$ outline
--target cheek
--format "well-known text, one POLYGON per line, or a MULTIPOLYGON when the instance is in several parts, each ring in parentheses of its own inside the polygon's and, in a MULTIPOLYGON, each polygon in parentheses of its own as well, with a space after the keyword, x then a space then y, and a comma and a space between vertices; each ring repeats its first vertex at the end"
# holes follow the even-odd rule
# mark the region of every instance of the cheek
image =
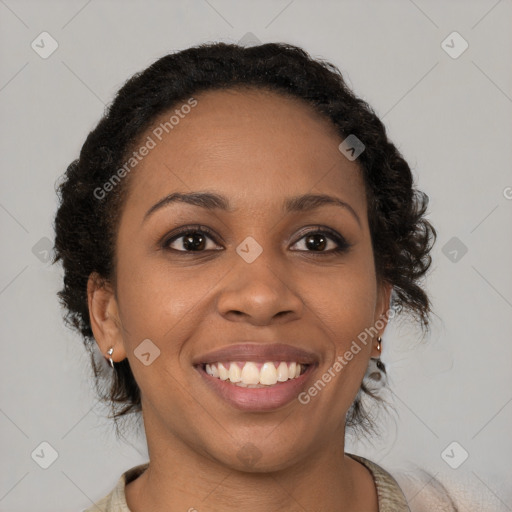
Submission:
POLYGON ((373 264, 372 251, 360 250, 351 256, 344 265, 330 271, 318 284, 311 288, 312 292, 309 296, 312 306, 323 324, 330 338, 336 340, 336 353, 344 352, 353 340, 373 324, 375 316, 377 297, 377 282, 373 264))
POLYGON ((336 305, 331 307, 331 315, 326 321, 328 328, 327 333, 331 342, 332 349, 326 362, 325 371, 329 369, 331 376, 336 375, 334 381, 338 383, 335 388, 351 395, 357 391, 366 369, 372 348, 372 338, 366 333, 372 326, 374 315, 374 296, 372 287, 365 289, 358 287, 351 289, 347 287, 337 300, 336 305))
POLYGON ((332 407, 339 408, 340 413, 349 407, 358 390, 367 367, 372 347, 371 328, 374 324, 377 295, 377 285, 371 250, 357 252, 347 262, 347 264, 332 272, 328 279, 324 279, 311 288, 309 299, 315 314, 330 346, 328 356, 318 377, 328 384, 332 407))
POLYGON ((221 278, 210 272, 204 272, 190 268, 172 268, 167 264, 146 258, 146 260, 133 258, 127 258, 119 266, 119 285, 118 289, 121 320, 125 329, 126 340, 131 344, 135 342, 140 338, 154 338, 155 342, 171 339, 180 339, 179 333, 190 322, 195 310, 207 299, 207 293, 221 278))
POLYGON ((198 326, 205 323, 209 293, 222 278, 223 273, 207 272, 192 268, 172 268, 164 262, 156 262, 133 253, 118 264, 118 280, 119 312, 123 329, 123 342, 135 378, 146 400, 158 401, 162 388, 166 389, 165 397, 173 396, 178 403, 184 395, 182 384, 189 377, 190 369, 187 365, 185 349, 188 341, 198 326), (149 360, 153 360, 153 353, 158 355, 151 364, 146 366, 139 356, 150 351, 149 360))
POLYGON ((189 335, 192 313, 204 292, 193 287, 185 287, 175 272, 171 273, 157 264, 138 259, 131 255, 118 265, 118 278, 119 312, 123 329, 123 341, 132 372, 141 392, 143 401, 158 414, 165 411, 170 403, 178 410, 183 412, 187 410, 187 400, 191 398, 182 390, 185 380, 184 369, 180 363, 181 350, 189 335))
POLYGON ((351 287, 344 281, 345 287, 336 292, 332 289, 328 296, 332 299, 324 305, 324 312, 321 320, 331 349, 326 352, 327 358, 309 387, 301 397, 301 403, 309 402, 311 414, 324 418, 326 430, 339 428, 359 390, 370 358, 372 343, 370 336, 366 336, 365 329, 371 328, 374 316, 375 292, 370 279, 364 287, 361 281, 351 287))

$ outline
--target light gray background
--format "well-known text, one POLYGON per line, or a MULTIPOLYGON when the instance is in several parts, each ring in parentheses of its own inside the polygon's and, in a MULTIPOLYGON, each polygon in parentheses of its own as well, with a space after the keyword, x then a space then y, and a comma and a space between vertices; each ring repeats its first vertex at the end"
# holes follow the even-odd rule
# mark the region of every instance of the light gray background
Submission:
MULTIPOLYGON (((144 438, 133 436, 123 443, 116 440, 105 410, 97 404, 91 383, 88 357, 79 337, 63 326, 56 293, 61 286, 61 270, 45 262, 45 238, 53 239, 52 221, 56 206, 54 183, 70 163, 117 90, 127 78, 166 53, 211 40, 235 42, 251 31, 261 42, 284 41, 300 45, 316 57, 324 57, 339 66, 350 85, 373 106, 412 167, 420 187, 430 195, 430 218, 439 231, 432 272, 427 282, 437 314, 431 335, 424 343, 415 329, 390 325, 386 333, 383 358, 388 364, 397 416, 389 419, 383 439, 371 444, 351 441, 346 449, 366 456, 395 472, 421 467, 454 487, 459 485, 482 502, 472 510, 512 510, 511 458, 512 378, 512 276, 510 271, 512 202, 512 65, 512 4, 511 0, 451 1, 403 0, 374 2, 285 0, 256 2, 227 0, 161 1, 42 1, 0 0, 1 57, 0 86, 2 186, 0 191, 1 251, 0 281, 2 389, 0 418, 1 448, 0 511, 79 511, 109 492, 123 471, 148 459, 144 438), (42 31, 48 31, 60 46, 48 59, 42 59, 30 46, 42 31), (469 48, 455 60, 446 53, 440 43, 455 30, 469 43, 469 48), (470 456, 458 469, 452 469, 440 455, 455 440, 470 456), (49 469, 42 469, 30 455, 45 440, 59 453, 49 469), (468 249, 455 263, 441 249, 454 236, 468 249)), ((406 490, 410 499, 424 491, 419 486, 406 490)), ((461 457, 462 451, 456 446, 451 459, 461 457)))

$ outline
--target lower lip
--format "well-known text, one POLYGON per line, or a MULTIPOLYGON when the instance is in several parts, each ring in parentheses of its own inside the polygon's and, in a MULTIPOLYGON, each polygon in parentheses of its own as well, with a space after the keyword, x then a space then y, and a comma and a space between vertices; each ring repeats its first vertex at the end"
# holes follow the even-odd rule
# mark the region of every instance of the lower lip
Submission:
POLYGON ((279 382, 272 386, 261 388, 245 388, 209 375, 205 371, 203 366, 196 366, 196 368, 208 386, 222 398, 235 408, 246 411, 269 411, 283 406, 296 399, 301 392, 305 387, 316 365, 310 364, 303 374, 296 378, 288 380, 284 382, 279 382))

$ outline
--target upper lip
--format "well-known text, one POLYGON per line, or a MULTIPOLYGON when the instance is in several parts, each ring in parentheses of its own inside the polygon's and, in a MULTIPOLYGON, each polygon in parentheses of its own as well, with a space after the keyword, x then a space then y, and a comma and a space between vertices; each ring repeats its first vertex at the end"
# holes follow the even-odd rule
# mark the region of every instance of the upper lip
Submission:
POLYGON ((318 358, 314 353, 298 348, 298 347, 280 343, 270 344, 246 343, 239 343, 241 344, 230 345, 198 356, 193 359, 193 365, 204 364, 225 361, 252 361, 256 362, 279 361, 291 361, 303 364, 313 364, 318 362, 318 358))

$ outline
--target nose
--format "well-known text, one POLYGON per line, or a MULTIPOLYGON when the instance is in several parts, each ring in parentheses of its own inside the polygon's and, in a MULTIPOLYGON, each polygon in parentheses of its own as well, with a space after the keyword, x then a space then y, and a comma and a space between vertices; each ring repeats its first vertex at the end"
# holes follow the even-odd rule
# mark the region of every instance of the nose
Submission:
POLYGON ((292 279, 285 265, 277 265, 274 260, 271 264, 264 251, 254 262, 248 263, 240 259, 224 281, 225 285, 219 296, 217 305, 219 313, 229 320, 248 322, 255 325, 268 325, 272 323, 296 320, 302 316, 304 304, 296 291, 297 282, 292 279))

